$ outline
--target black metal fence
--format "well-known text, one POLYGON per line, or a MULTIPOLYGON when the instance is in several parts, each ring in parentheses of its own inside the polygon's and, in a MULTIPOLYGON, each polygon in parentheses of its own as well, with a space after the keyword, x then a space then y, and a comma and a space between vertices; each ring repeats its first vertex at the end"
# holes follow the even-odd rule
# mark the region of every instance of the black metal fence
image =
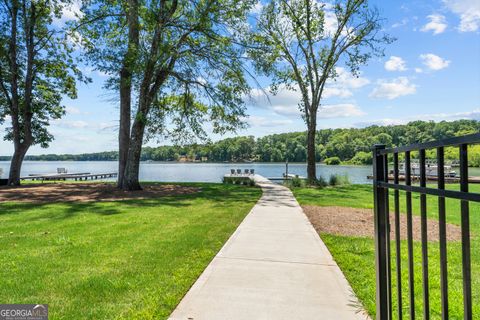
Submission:
POLYGON ((430 306, 428 249, 427 210, 427 194, 438 197, 439 250, 440 260, 440 294, 442 319, 449 319, 447 255, 446 216, 445 198, 451 198, 460 200, 463 298, 464 319, 472 319, 471 256, 470 242, 469 201, 480 202, 480 193, 469 193, 468 162, 468 145, 480 143, 480 133, 465 136, 418 144, 388 149, 383 145, 375 145, 373 152, 374 195, 375 219, 376 282, 377 289, 376 300, 376 309, 377 319, 409 318, 415 319, 414 247, 413 238, 412 193, 420 193, 420 224, 423 306, 423 319, 430 319, 430 306), (459 190, 445 190, 444 153, 444 147, 456 147, 459 151, 459 190), (408 268, 408 288, 402 288, 400 224, 400 194, 401 190, 405 191, 408 268), (394 228, 395 268, 392 267, 391 256, 389 190, 393 190, 394 214, 393 224, 394 228), (426 150, 436 149, 437 171, 436 177, 426 176, 426 150), (411 168, 411 152, 418 152, 419 164, 419 175, 412 175, 411 168), (397 311, 395 315, 392 314, 392 273, 396 273, 396 297, 397 311), (403 289, 408 289, 408 304, 409 315, 404 315, 404 302, 401 295, 403 289), (399 154, 404 156, 404 171, 401 176, 399 170, 399 154), (427 180, 436 180, 436 188, 427 184, 427 180), (389 160, 393 160, 393 170, 389 173, 389 160), (418 179, 419 185, 412 185, 412 179, 418 179))

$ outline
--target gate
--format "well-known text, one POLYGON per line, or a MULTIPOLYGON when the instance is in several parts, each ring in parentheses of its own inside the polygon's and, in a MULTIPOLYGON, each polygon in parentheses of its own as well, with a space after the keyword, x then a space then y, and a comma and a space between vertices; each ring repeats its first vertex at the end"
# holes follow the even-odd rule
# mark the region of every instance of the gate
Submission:
POLYGON ((393 319, 392 310, 392 272, 396 278, 396 291, 398 311, 395 318, 406 318, 415 319, 414 252, 412 218, 412 193, 420 193, 421 254, 423 305, 423 319, 430 319, 430 303, 428 257, 427 214, 427 194, 438 198, 439 249, 440 261, 440 294, 442 319, 449 319, 446 224, 446 213, 445 198, 452 198, 460 201, 463 298, 464 320, 472 319, 471 256, 470 244, 469 201, 480 202, 480 193, 469 193, 468 162, 468 145, 480 143, 480 133, 464 136, 394 148, 386 149, 384 145, 375 145, 373 152, 374 203, 376 283, 376 309, 377 319, 386 320, 393 319), (400 190, 405 191, 405 207, 407 230, 408 281, 409 315, 403 315, 401 259, 400 220, 400 190), (445 177, 444 147, 456 147, 459 152, 459 177, 445 177), (394 228, 395 268, 392 268, 391 254, 389 192, 393 190, 394 218, 392 224, 394 228), (436 177, 426 173, 426 150, 436 150, 437 172, 436 177), (412 173, 411 152, 418 152, 418 169, 418 173, 412 173), (460 184, 459 191, 445 189, 445 182, 455 182, 460 184), (401 175, 399 168, 399 154, 404 156, 404 169, 401 175), (436 180, 436 188, 427 184, 427 180, 436 180), (393 160, 393 170, 389 172, 389 160, 393 160), (412 185, 412 180, 418 181, 419 185, 412 185))

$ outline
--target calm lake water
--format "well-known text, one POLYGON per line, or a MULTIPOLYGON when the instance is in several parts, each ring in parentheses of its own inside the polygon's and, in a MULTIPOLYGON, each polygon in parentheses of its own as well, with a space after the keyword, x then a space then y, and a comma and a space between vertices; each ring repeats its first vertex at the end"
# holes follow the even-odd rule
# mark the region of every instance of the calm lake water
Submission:
MULTIPOLYGON (((255 172, 266 177, 281 177, 285 170, 285 163, 189 163, 167 162, 142 162, 140 169, 140 179, 146 181, 185 182, 220 182, 224 174, 229 173, 231 169, 255 169, 255 172)), ((40 174, 55 173, 57 168, 66 168, 69 173, 104 173, 117 172, 117 162, 111 161, 25 161, 22 168, 22 176, 26 176, 30 174, 40 174)), ((372 173, 372 166, 329 166, 317 164, 317 175, 322 176, 327 179, 333 174, 338 174, 347 175, 352 183, 361 184, 372 182, 365 177, 372 173)), ((289 163, 289 173, 306 176, 306 163, 289 163)), ((0 166, 3 170, 3 177, 8 177, 9 161, 0 161, 0 166)))

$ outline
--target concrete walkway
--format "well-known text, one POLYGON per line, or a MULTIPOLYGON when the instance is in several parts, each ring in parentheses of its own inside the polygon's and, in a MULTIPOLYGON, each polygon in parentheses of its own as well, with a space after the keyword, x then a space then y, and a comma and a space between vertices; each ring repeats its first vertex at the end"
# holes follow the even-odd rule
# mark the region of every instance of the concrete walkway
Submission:
POLYGON ((331 319, 335 320, 366 319, 365 313, 359 312, 359 304, 345 278, 322 241, 303 213, 301 208, 288 188, 275 184, 256 174, 255 179, 262 189, 264 194, 221 250, 208 266, 183 299, 169 318, 173 320, 246 320, 269 319, 275 320, 286 319, 331 319))

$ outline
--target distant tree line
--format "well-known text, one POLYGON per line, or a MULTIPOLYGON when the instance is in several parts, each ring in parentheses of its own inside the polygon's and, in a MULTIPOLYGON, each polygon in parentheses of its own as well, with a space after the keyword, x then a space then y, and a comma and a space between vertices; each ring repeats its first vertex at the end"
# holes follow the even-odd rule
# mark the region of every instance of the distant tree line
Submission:
MULTIPOLYGON (((414 121, 405 125, 385 126, 371 126, 364 128, 338 129, 325 129, 317 131, 316 161, 331 164, 345 163, 350 164, 372 164, 371 149, 374 144, 384 144, 388 147, 398 146, 424 142, 479 132, 480 128, 480 122, 473 120, 459 120, 451 122, 436 122, 414 121)), ((266 136, 256 139, 252 136, 246 136, 224 139, 213 143, 176 146, 143 147, 141 161, 176 161, 182 158, 190 161, 203 159, 212 162, 248 161, 269 162, 283 162, 287 159, 291 162, 305 162, 307 157, 306 146, 306 132, 294 132, 266 136)), ((105 161, 118 160, 118 151, 93 153, 73 155, 68 154, 56 155, 52 154, 33 156, 27 156, 25 160, 60 161, 105 161)), ((470 153, 470 165, 480 166, 480 147, 474 145, 470 153)), ((446 154, 446 159, 453 159, 458 158, 458 152, 454 149, 447 149, 446 154)), ((433 159, 435 149, 426 154, 433 159)), ((8 160, 8 157, 0 157, 0 160, 8 160)))

